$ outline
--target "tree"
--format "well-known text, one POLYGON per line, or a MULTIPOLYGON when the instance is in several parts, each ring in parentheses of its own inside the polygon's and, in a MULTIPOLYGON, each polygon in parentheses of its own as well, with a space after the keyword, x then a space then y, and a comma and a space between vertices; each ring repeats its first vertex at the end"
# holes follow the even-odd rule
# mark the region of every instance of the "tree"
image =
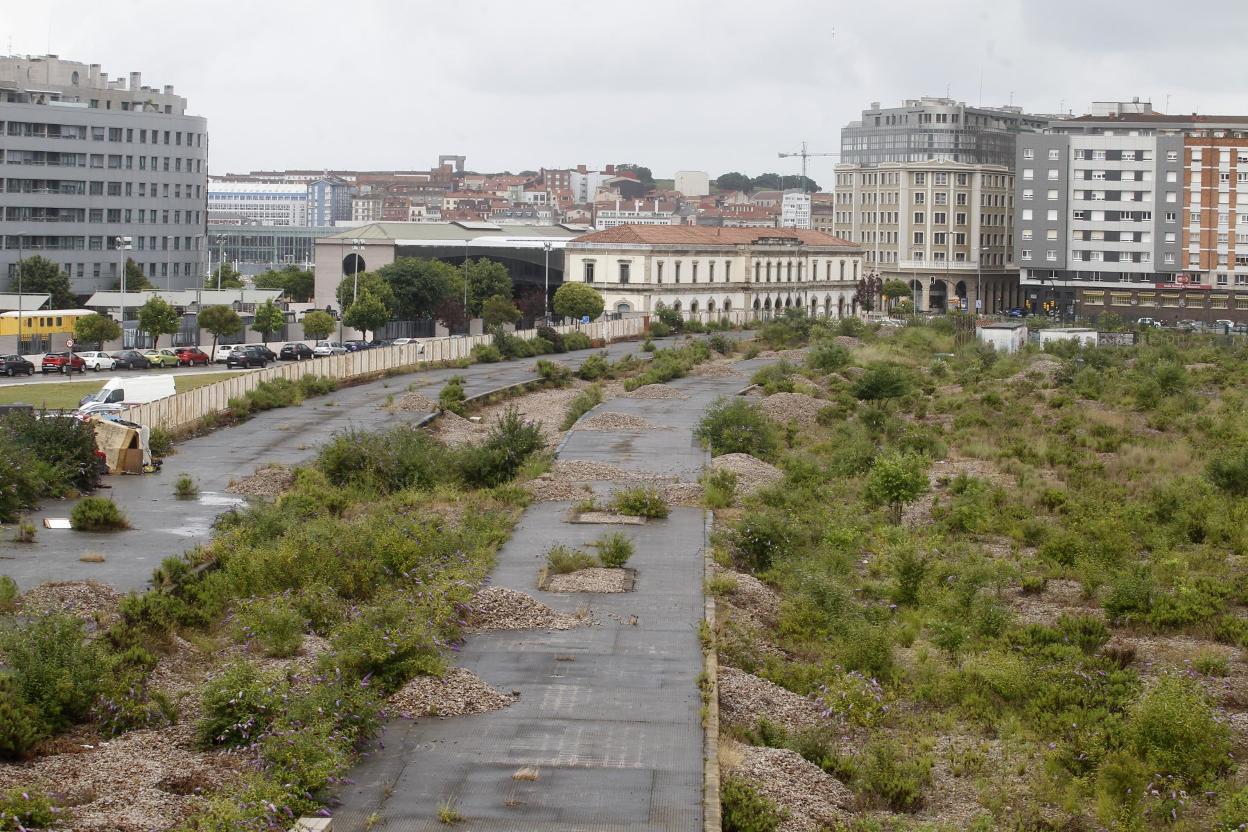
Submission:
POLYGON ((454 295, 450 295, 439 303, 433 311, 433 317, 437 320, 442 322, 448 329, 454 330, 465 328, 468 322, 468 318, 462 300, 454 295))
POLYGON ((279 271, 270 269, 254 278, 253 283, 256 288, 267 289, 279 289, 292 301, 300 303, 308 302, 315 293, 315 277, 311 271, 300 269, 293 265, 288 265, 279 271))
POLYGON ((218 289, 218 274, 220 277, 220 289, 242 289, 245 285, 241 278, 241 274, 228 263, 224 263, 205 280, 204 289, 218 289))
POLYGON ((563 283, 555 293, 553 307, 556 314, 577 319, 587 316, 592 320, 602 314, 604 307, 604 301, 600 293, 591 287, 583 283, 563 283))
POLYGON ((121 338, 121 326, 110 317, 98 314, 93 314, 77 319, 74 326, 74 335, 75 341, 81 344, 97 344, 101 349, 104 342, 115 340, 121 338))
POLYGON ((460 296, 463 286, 463 279, 459 269, 449 264, 435 260, 412 258, 400 258, 381 268, 376 272, 386 281, 393 293, 394 303, 393 311, 398 318, 408 320, 434 317, 435 311, 448 298, 460 296))
POLYGON ((305 314, 302 322, 304 334, 309 339, 318 340, 326 338, 335 329, 337 322, 333 316, 322 310, 311 310, 305 314))
POLYGON ((890 303, 899 298, 907 297, 913 293, 912 288, 904 281, 897 279, 889 279, 884 282, 880 291, 881 296, 885 299, 886 303, 890 303))
MULTIPOLYGON (((157 288, 151 283, 141 267, 131 258, 127 258, 124 268, 125 276, 125 289, 127 293, 150 290, 157 288)), ((121 290, 121 282, 119 278, 113 285, 113 290, 121 290)))
POLYGON ((655 181, 652 172, 650 168, 632 163, 623 163, 616 166, 617 172, 630 172, 635 174, 642 185, 651 190, 655 185, 655 181))
POLYGON ((783 189, 784 180, 778 173, 765 173, 755 177, 751 181, 751 185, 753 190, 764 189, 783 189))
POLYGON ((474 317, 479 317, 487 299, 497 296, 512 297, 513 285, 511 277, 505 266, 499 262, 480 257, 477 261, 468 260, 468 282, 469 308, 474 317))
POLYGON ((729 191, 749 191, 753 187, 750 178, 742 173, 734 171, 722 174, 715 180, 715 184, 720 190, 729 191))
POLYGON ((545 293, 543 289, 537 288, 532 288, 521 292, 517 295, 515 303, 521 311, 523 317, 535 318, 544 315, 546 311, 545 304, 545 293))
MULTIPOLYGON (((361 297, 366 291, 374 295, 386 307, 388 314, 393 314, 396 308, 394 292, 387 281, 378 272, 361 272, 358 276, 358 293, 361 297)), ((336 292, 336 297, 339 309, 345 309, 356 301, 356 281, 354 276, 349 275, 341 280, 336 292)))
POLYGON ((159 297, 151 297, 144 305, 139 308, 137 315, 139 329, 151 335, 153 339, 153 347, 158 345, 159 337, 164 334, 172 335, 179 330, 181 323, 181 317, 171 304, 159 297))
POLYGON ((235 310, 229 306, 222 305, 208 306, 198 314, 198 325, 213 334, 213 342, 211 356, 215 356, 217 342, 220 337, 236 333, 242 328, 242 320, 235 310))
POLYGON ((267 300, 256 309, 251 329, 261 334, 263 343, 267 345, 268 337, 283 327, 286 321, 285 314, 272 300, 267 300))
POLYGON ((69 274, 63 271, 57 264, 38 255, 22 258, 20 265, 20 281, 18 275, 10 280, 10 290, 16 292, 20 286, 22 294, 47 294, 51 296, 49 303, 50 309, 70 309, 77 305, 75 296, 72 291, 69 274))
POLYGON ((481 314, 486 327, 491 328, 506 323, 515 323, 521 318, 522 313, 511 299, 502 295, 495 295, 484 302, 481 314))
POLYGON ((373 335, 390 320, 390 314, 383 302, 370 291, 365 290, 361 292, 358 300, 347 308, 344 317, 344 322, 349 326, 362 332, 373 335))
POLYGON ((868 476, 864 495, 870 502, 891 507, 895 522, 900 522, 904 505, 915 500, 929 489, 926 457, 918 454, 890 452, 877 457, 868 476))

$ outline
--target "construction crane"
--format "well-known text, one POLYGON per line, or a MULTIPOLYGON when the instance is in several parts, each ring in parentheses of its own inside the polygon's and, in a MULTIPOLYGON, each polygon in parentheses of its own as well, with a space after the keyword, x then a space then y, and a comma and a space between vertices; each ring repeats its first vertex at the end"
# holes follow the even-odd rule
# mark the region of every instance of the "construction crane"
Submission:
POLYGON ((781 152, 778 154, 779 158, 800 157, 802 161, 802 169, 801 173, 802 181, 802 190, 805 191, 807 179, 807 174, 808 158, 813 157, 837 157, 842 154, 838 152, 809 152, 807 149, 807 142, 803 141, 801 144, 801 150, 797 152, 781 152))

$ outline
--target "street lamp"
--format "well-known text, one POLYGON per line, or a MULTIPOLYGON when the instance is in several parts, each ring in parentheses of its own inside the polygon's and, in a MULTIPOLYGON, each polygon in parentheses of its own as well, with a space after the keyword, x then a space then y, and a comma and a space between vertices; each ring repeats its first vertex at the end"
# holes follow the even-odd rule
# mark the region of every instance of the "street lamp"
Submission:
POLYGON ((226 242, 226 235, 218 235, 216 239, 219 251, 219 261, 217 275, 217 282, 216 289, 220 291, 221 287, 222 274, 225 263, 224 258, 224 246, 226 242))
POLYGON ((548 308, 549 300, 549 256, 552 249, 553 245, 550 241, 545 241, 542 245, 544 252, 544 277, 543 318, 544 322, 548 322, 549 318, 549 312, 548 308))
POLYGON ((981 301, 982 293, 982 258, 988 247, 981 245, 978 250, 976 262, 977 273, 976 274, 976 286, 975 299, 976 313, 983 311, 987 311, 981 301))
MULTIPOLYGON (((352 304, 354 305, 358 298, 358 277, 359 265, 362 259, 360 255, 356 254, 353 259, 353 291, 352 304)), ((362 239, 352 239, 351 244, 353 252, 364 251, 366 242, 362 239)))
POLYGON ((125 252, 131 249, 132 243, 132 238, 127 236, 117 236, 114 241, 119 253, 119 261, 121 272, 120 285, 121 289, 120 312, 120 321, 122 329, 122 347, 125 348, 126 292, 126 257, 125 252))
POLYGON ((21 340, 23 324, 23 289, 22 285, 23 275, 23 262, 22 237, 18 234, 18 250, 19 256, 17 264, 18 298, 18 324, 17 351, 20 356, 21 353, 21 340))
POLYGON ((466 238, 465 243, 464 268, 464 287, 463 312, 465 319, 466 334, 471 334, 470 318, 468 308, 469 259, 469 248, 470 240, 466 238))

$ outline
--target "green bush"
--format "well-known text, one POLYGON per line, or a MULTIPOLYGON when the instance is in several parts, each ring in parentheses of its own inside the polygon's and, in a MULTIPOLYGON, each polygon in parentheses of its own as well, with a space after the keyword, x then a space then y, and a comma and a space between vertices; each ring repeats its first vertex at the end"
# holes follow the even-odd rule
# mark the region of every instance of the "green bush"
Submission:
POLYGON ((574 331, 563 335, 563 342, 567 351, 577 351, 589 349, 593 346, 592 341, 584 332, 574 331))
POLYGON ((149 449, 153 456, 162 458, 173 454, 173 439, 171 434, 163 428, 158 427, 151 429, 149 436, 149 449))
POLYGON ((769 800, 761 796, 750 786, 740 779, 729 776, 722 779, 720 793, 723 832, 776 832, 787 816, 769 800))
POLYGON ((602 402, 603 398, 603 390, 600 384, 591 384, 589 387, 577 394, 569 404, 567 412, 561 425, 562 430, 569 430, 585 414, 602 402))
POLYGON ((552 327, 546 325, 537 327, 535 334, 537 338, 540 338, 550 343, 553 352, 559 353, 567 352, 568 348, 565 344, 565 337, 552 327))
POLYGON ((1248 828, 1248 787, 1243 787, 1225 796, 1219 805, 1215 828, 1216 832, 1242 832, 1248 828))
POLYGON ((458 450, 457 465, 461 477, 468 486, 476 488, 494 487, 512 479, 531 456, 544 448, 545 444, 540 423, 527 421, 521 417, 517 408, 511 406, 498 417, 486 439, 480 445, 466 446, 458 450))
POLYGON ((901 454, 893 452, 877 457, 868 476, 864 497, 870 502, 892 507, 895 522, 900 522, 902 509, 905 504, 913 501, 929 489, 927 470, 928 460, 919 454, 901 454))
POLYGON ((871 401, 904 397, 911 392, 913 385, 907 371, 903 368, 893 364, 880 363, 870 366, 855 382, 851 392, 859 399, 871 401))
POLYGON ((596 550, 598 559, 605 568, 622 568, 632 556, 634 549, 633 543, 628 536, 620 532, 610 532, 601 536, 592 544, 596 550))
POLYGON ((592 555, 581 550, 560 544, 557 544, 548 549, 546 556, 547 569, 550 574, 566 574, 597 566, 599 561, 592 555))
POLYGON ((448 378, 440 392, 438 401, 441 409, 463 416, 466 410, 466 396, 464 388, 465 379, 461 376, 456 375, 448 378))
POLYGON ((873 738, 868 744, 859 762, 860 785, 864 792, 878 804, 894 811, 913 812, 920 808, 923 800, 923 789, 930 783, 932 763, 930 756, 905 749, 895 741, 882 738, 873 738))
POLYGON ((1207 476, 1214 485, 1226 492, 1239 497, 1248 496, 1248 445, 1221 451, 1207 463, 1207 476))
POLYGON ((10 523, 18 521, 23 511, 34 508, 52 480, 45 476, 45 471, 29 450, 20 447, 0 436, 0 522, 10 523))
POLYGON ((57 821, 61 819, 46 796, 33 790, 19 787, 10 790, 0 796, 0 831, 17 830, 21 832, 28 829, 50 827, 57 821))
POLYGON ((578 378, 588 381, 593 381, 609 377, 611 373, 611 368, 605 353, 598 353, 587 357, 576 372, 578 378))
POLYGON ((428 488, 448 478, 448 450, 425 432, 413 426, 400 426, 384 432, 350 431, 337 435, 321 449, 316 465, 333 485, 389 493, 409 488, 428 488))
POLYGON ((781 446, 780 428, 755 404, 743 398, 731 397, 720 397, 707 411, 695 431, 695 436, 710 446, 713 457, 730 453, 746 453, 764 460, 774 460, 781 446))
POLYGON ((777 559, 785 559, 792 553, 795 543, 794 531, 787 518, 772 512, 751 512, 743 517, 729 532, 728 537, 733 558, 737 566, 751 573, 758 573, 769 569, 777 559))
POLYGON ((734 500, 737 484, 737 476, 733 471, 726 469, 706 471, 701 478, 705 505, 713 509, 722 509, 731 506, 734 500))
POLYGON ((503 360, 503 356, 500 350, 492 344, 478 344, 471 349, 471 356, 474 361, 480 363, 496 363, 503 360))
POLYGON ((174 492, 177 497, 182 498, 191 498, 198 495, 198 489, 192 477, 188 473, 183 473, 176 479, 174 492))
POLYGON ((726 356, 731 355, 735 350, 735 343, 732 339, 721 333, 717 333, 708 338, 707 342, 711 349, 720 354, 726 356))
POLYGON ((541 379, 547 384, 558 387, 566 387, 572 381, 572 372, 567 366, 559 362, 543 359, 536 362, 536 369, 541 379))
POLYGON ((667 517, 670 512, 670 508, 659 492, 655 488, 644 486, 640 486, 618 491, 612 497, 612 508, 619 514, 659 519, 667 517))
POLYGON ((255 641, 265 656, 282 658, 295 655, 302 645, 306 623, 303 617, 291 601, 282 597, 254 598, 242 606, 237 612, 235 621, 239 638, 247 642, 255 641))
POLYGON ((368 680, 385 692, 393 691, 409 679, 419 675, 440 675, 445 667, 437 644, 439 636, 434 623, 421 616, 422 610, 401 593, 391 593, 358 610, 357 615, 339 626, 330 637, 333 651, 321 657, 321 666, 324 671, 340 670, 348 680, 368 680))
POLYGON ((13 676, 7 673, 0 673, 0 759, 17 760, 24 758, 38 743, 44 736, 47 730, 38 710, 25 700, 13 676))
POLYGON ((1230 767, 1232 736, 1229 726, 1218 717, 1200 687, 1192 680, 1176 675, 1169 674, 1162 676, 1132 709, 1127 726, 1128 734, 1135 752, 1157 772, 1177 776, 1192 787, 1207 784, 1230 767))
POLYGON ((847 349, 832 341, 821 341, 811 347, 805 361, 807 367, 823 373, 831 373, 842 369, 848 366, 851 360, 851 354, 847 349))
POLYGON ((324 395, 336 391, 338 384, 337 379, 331 376, 320 376, 312 374, 304 374, 297 382, 299 392, 305 397, 324 395))
MULTIPOLYGON (((654 343, 649 333, 643 341, 641 348, 643 352, 652 353, 656 351, 657 347, 654 343)), ((653 335, 653 327, 651 327, 651 332, 653 335)))
POLYGON ((0 614, 7 614, 11 612, 16 608, 16 604, 20 591, 14 579, 6 575, 0 576, 0 614))
MULTIPOLYGON (((85 492, 95 487, 99 478, 95 453, 96 445, 93 424, 68 416, 45 413, 37 414, 27 411, 9 411, 0 417, 0 436, 8 437, 15 445, 30 452, 31 458, 39 462, 42 476, 48 477, 41 490, 45 496, 61 495, 69 487, 85 492)), ((8 483, 1 478, 0 483, 8 483)))
POLYGON ((41 723, 50 731, 59 731, 86 718, 101 686, 104 668, 98 647, 87 640, 83 622, 66 615, 54 614, 38 617, 23 626, 0 631, 0 646, 18 694, 39 713, 41 723))
POLYGON ((139 672, 129 671, 110 674, 104 682, 92 712, 95 723, 105 736, 116 736, 131 730, 154 728, 173 723, 178 715, 176 709, 166 695, 158 691, 150 691, 139 672))
POLYGON ((237 660, 228 665, 222 673, 208 681, 202 692, 202 715, 196 727, 197 742, 200 748, 231 747, 250 744, 258 740, 282 711, 282 703, 287 691, 287 685, 276 673, 264 673, 246 660, 237 660))
POLYGON ((71 525, 74 529, 82 531, 105 531, 129 528, 129 523, 124 514, 111 499, 100 497, 84 497, 73 508, 70 515, 71 525))
POLYGON ((793 393, 796 389, 796 384, 793 377, 797 371, 797 367, 786 361, 782 360, 758 369, 751 378, 751 383, 762 388, 766 395, 772 395, 779 392, 793 393))

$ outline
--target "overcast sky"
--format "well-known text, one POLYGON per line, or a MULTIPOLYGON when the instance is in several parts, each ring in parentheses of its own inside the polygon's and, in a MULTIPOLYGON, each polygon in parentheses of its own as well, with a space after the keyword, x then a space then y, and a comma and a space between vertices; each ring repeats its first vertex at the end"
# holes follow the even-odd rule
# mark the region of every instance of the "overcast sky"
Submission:
MULTIPOLYGON (((969 103, 1017 104, 1032 112, 1084 111, 1091 100, 1147 98, 1172 112, 1248 113, 1241 46, 1248 33, 1248 4, 1240 0, 1187 0, 1180 6, 1158 0, 883 0, 848 3, 831 0, 644 0, 427 2, 423 0, 212 0, 0 0, 0 50, 100 63, 113 78, 137 70, 150 85, 172 84, 209 123, 212 173, 278 168, 428 168, 440 153, 465 154, 471 169, 485 171, 635 161, 664 177, 679 169, 797 173, 800 161, 775 156, 808 140, 811 151, 839 149, 839 129, 873 101, 898 105, 904 98, 947 94, 969 103)), ((833 158, 811 159, 811 177, 830 184, 833 158)))

